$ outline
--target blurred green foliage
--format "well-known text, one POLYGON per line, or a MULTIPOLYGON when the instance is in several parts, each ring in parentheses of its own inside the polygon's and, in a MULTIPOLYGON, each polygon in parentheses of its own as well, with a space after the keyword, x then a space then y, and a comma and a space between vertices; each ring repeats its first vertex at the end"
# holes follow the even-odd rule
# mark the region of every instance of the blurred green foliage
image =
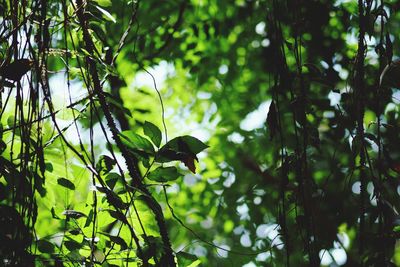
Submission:
POLYGON ((73 1, 2 1, 0 5, 1 103, 0 186, 0 253, 6 266, 168 266, 164 261, 166 244, 160 232, 160 225, 147 200, 152 196, 162 207, 177 266, 314 266, 313 257, 323 266, 400 266, 400 248, 398 244, 400 198, 398 193, 400 165, 398 78, 396 72, 400 2, 396 1, 298 0, 239 0, 127 1, 93 0, 80 7, 73 1), (88 66, 90 59, 94 60, 108 106, 120 131, 119 137, 130 154, 124 158, 107 125, 104 109, 92 87, 93 74, 88 66), (356 61, 361 24, 364 28, 366 49, 362 92, 356 92, 356 61), (78 8, 84 8, 95 52, 90 54, 85 45, 81 23, 76 16, 78 8), (140 173, 147 192, 138 187, 126 168, 133 163, 140 173), (363 134, 357 131, 357 119, 362 112, 363 134), (16 80, 12 74, 17 63, 21 64, 16 80), (361 177, 366 174, 366 188, 360 187, 361 177), (15 58, 28 58, 33 61, 18 63, 15 58), (367 160, 363 165, 360 155, 366 156, 367 160), (360 232, 360 220, 366 224, 360 232))

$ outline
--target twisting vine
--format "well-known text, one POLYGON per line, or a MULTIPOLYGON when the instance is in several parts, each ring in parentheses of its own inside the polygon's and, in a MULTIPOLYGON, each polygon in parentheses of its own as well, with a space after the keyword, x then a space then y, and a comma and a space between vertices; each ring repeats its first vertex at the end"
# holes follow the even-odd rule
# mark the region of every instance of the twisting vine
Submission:
POLYGON ((359 18, 358 25, 359 29, 358 44, 358 49, 356 57, 355 65, 354 88, 354 95, 357 108, 357 121, 356 138, 359 145, 360 146, 359 151, 360 160, 359 164, 360 182, 360 213, 359 250, 360 258, 362 258, 364 251, 364 242, 366 233, 365 230, 365 208, 367 179, 366 174, 366 159, 364 143, 364 117, 365 109, 364 105, 365 89, 364 76, 365 74, 364 65, 366 49, 365 41, 366 25, 366 15, 369 11, 370 6, 365 9, 364 2, 363 0, 358 0, 358 10, 359 18))
MULTIPOLYGON (((134 163, 137 160, 131 155, 130 155, 120 139, 118 130, 113 119, 103 92, 97 71, 95 62, 89 55, 85 58, 88 63, 94 92, 98 98, 100 105, 112 134, 112 136, 123 156, 129 172, 133 180, 133 185, 146 194, 145 197, 147 205, 153 212, 157 222, 164 245, 164 257, 161 261, 168 266, 176 266, 166 226, 161 207, 143 184, 141 180, 141 176, 138 170, 135 168, 134 163)), ((85 5, 81 0, 76 1, 76 11, 78 19, 81 25, 86 49, 92 55, 95 51, 95 47, 88 30, 89 29, 88 22, 85 12, 85 5)))

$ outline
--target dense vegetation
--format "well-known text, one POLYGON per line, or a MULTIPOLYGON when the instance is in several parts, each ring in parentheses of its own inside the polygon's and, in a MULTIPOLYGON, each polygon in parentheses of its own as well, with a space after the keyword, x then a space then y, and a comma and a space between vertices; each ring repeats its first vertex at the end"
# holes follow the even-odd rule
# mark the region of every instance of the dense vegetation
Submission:
POLYGON ((397 241, 400 234, 400 182, 400 123, 399 113, 400 63, 396 55, 399 50, 400 2, 393 0, 178 0, 174 1, 108 0, 0 0, 0 266, 362 266, 400 266, 400 247, 397 241))

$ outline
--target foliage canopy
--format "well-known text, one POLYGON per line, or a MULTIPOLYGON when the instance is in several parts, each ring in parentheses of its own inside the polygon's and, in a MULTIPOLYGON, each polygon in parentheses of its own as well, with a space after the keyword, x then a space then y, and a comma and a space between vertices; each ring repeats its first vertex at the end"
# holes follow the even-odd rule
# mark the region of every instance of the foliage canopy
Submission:
POLYGON ((0 257, 4 266, 354 266, 400 266, 400 248, 397 241, 400 231, 399 175, 400 171, 399 112, 400 62, 395 52, 399 50, 397 30, 400 25, 399 2, 394 0, 184 0, 180 1, 102 0, 0 0, 0 257))

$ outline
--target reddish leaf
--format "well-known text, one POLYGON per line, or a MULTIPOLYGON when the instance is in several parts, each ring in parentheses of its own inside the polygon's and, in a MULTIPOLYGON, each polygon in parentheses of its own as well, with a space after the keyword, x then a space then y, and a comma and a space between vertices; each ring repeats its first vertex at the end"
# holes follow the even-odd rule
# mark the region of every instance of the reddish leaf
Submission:
POLYGON ((400 173, 400 163, 394 163, 391 168, 393 169, 391 170, 397 171, 395 172, 400 173))
POLYGON ((161 148, 157 154, 156 161, 159 162, 169 162, 174 160, 178 160, 185 164, 185 165, 191 172, 196 173, 196 169, 194 161, 199 161, 196 155, 208 147, 202 142, 194 137, 190 136, 179 136, 181 137, 174 138, 161 148))
POLYGON ((195 174, 196 173, 195 160, 197 160, 198 161, 196 157, 193 157, 188 155, 188 156, 182 159, 182 161, 185 165, 191 172, 195 174))

